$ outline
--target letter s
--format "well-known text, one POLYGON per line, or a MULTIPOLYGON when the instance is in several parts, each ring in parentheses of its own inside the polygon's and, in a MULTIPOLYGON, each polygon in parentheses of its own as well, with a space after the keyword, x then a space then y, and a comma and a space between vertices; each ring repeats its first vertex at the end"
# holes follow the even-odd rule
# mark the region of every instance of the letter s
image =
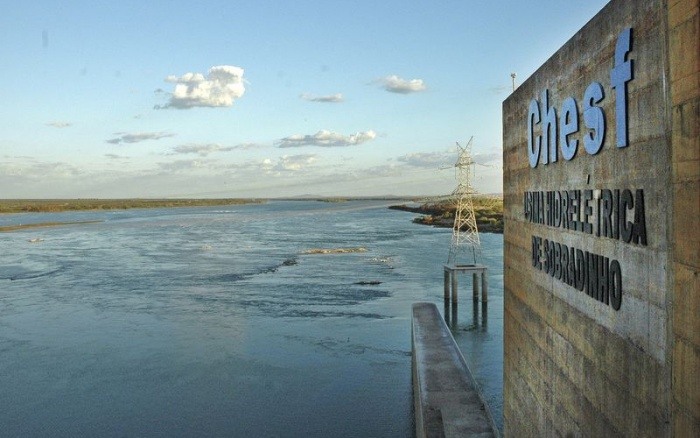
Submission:
POLYGON ((597 82, 592 82, 585 91, 584 98, 584 103, 583 114, 586 127, 593 130, 593 132, 588 132, 584 137, 584 148, 589 154, 594 155, 600 151, 603 145, 603 141, 605 134, 605 118, 603 108, 594 105, 604 99, 604 93, 602 85, 597 82))

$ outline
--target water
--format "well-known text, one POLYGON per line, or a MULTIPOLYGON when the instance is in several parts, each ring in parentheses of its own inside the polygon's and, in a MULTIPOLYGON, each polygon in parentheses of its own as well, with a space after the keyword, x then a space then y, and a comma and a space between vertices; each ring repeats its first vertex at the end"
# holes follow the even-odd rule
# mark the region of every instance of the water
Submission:
MULTIPOLYGON (((337 204, 300 201, 226 207, 0 215, 0 225, 55 221, 101 220, 105 222, 0 233, 0 434, 11 436, 411 436, 413 432, 410 351, 410 305, 418 300, 442 303, 443 269, 451 232, 411 223, 412 214, 385 209, 387 203, 358 201, 337 204), (303 253, 311 248, 365 247, 367 252, 317 255, 303 253)), ((462 304, 454 333, 500 424, 502 408, 502 235, 483 234, 484 261, 489 268, 490 301, 487 325, 473 319, 471 302, 463 280, 462 304)))

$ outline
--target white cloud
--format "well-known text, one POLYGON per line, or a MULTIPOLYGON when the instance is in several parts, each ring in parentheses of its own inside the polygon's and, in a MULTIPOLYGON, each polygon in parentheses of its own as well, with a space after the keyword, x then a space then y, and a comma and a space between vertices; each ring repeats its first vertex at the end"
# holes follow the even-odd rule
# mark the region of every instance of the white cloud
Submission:
POLYGON ((25 173, 25 167, 27 166, 22 166, 14 164, 4 163, 0 163, 0 176, 10 177, 14 177, 23 176, 25 173))
POLYGON ((218 144, 212 144, 187 144, 178 146, 174 148, 172 154, 197 154, 200 156, 204 157, 214 152, 224 152, 233 150, 233 147, 224 147, 218 144))
POLYGON ((156 109, 174 108, 179 109, 187 109, 197 107, 231 107, 235 100, 243 96, 245 89, 243 76, 244 70, 239 67, 227 65, 211 67, 206 75, 199 73, 187 73, 180 77, 169 75, 164 81, 176 84, 168 102, 161 106, 156 106, 156 109))
POLYGON ((264 144, 252 142, 247 142, 245 143, 241 143, 236 145, 232 147, 232 149, 237 150, 247 150, 264 148, 270 146, 264 144))
POLYGON ((376 81, 387 91, 394 93, 405 94, 424 91, 427 89, 426 85, 422 79, 416 79, 406 80, 396 75, 390 75, 376 81))
POLYGON ((130 157, 124 156, 123 156, 111 153, 107 153, 109 154, 105 154, 105 157, 112 159, 127 159, 130 157))
POLYGON ((176 172, 194 170, 202 168, 208 163, 202 160, 198 160, 178 160, 170 162, 164 162, 158 163, 159 169, 169 172, 176 172))
POLYGON ((336 103, 343 102, 344 99, 342 93, 338 93, 330 95, 321 96, 317 96, 310 94, 305 93, 299 96, 301 99, 312 102, 329 103, 336 103))
POLYGON ((478 153, 473 156, 474 161, 478 164, 484 164, 492 162, 499 162, 499 165, 503 157, 502 153, 492 152, 494 153, 478 153))
POLYGON ((172 149, 172 152, 167 155, 186 154, 197 154, 200 156, 204 157, 212 153, 219 152, 227 152, 235 150, 246 150, 265 147, 264 145, 256 143, 243 143, 232 146, 225 146, 215 143, 201 144, 192 143, 188 144, 180 145, 172 149))
POLYGON ((119 132, 114 134, 116 137, 112 139, 106 140, 107 143, 115 144, 126 143, 135 143, 148 140, 157 140, 163 138, 172 137, 176 134, 161 132, 151 132, 129 133, 119 132))
POLYGON ((0 176, 19 177, 31 180, 39 180, 62 179, 75 177, 80 175, 84 172, 77 167, 67 163, 59 162, 39 162, 35 163, 28 163, 24 165, 12 164, 0 164, 0 176))
POLYGON ((304 169, 315 163, 318 157, 314 154, 300 154, 291 156, 285 155, 279 158, 278 158, 276 162, 268 158, 264 160, 261 164, 262 169, 268 172, 280 172, 299 171, 304 169))
POLYGON ((282 148, 308 146, 331 147, 341 147, 357 145, 367 142, 376 138, 377 134, 372 130, 358 133, 346 136, 327 130, 322 130, 313 135, 302 135, 298 134, 283 138, 277 142, 278 147, 282 148))
POLYGON ((72 122, 58 121, 54 121, 44 124, 48 126, 56 128, 66 128, 72 126, 72 122))
POLYGON ((361 178, 364 179, 369 179, 381 177, 393 177, 402 175, 402 170, 400 167, 390 163, 391 164, 380 165, 365 169, 361 178))
POLYGON ((422 152, 418 153, 410 153, 397 158, 397 160, 411 166, 421 168, 437 168, 447 166, 453 164, 456 159, 456 154, 449 152, 422 152))
MULTIPOLYGON (((456 147, 449 150, 440 152, 422 152, 406 154, 397 158, 396 160, 410 166, 418 168, 435 168, 435 169, 454 166, 459 157, 459 151, 456 147)), ((495 152, 477 153, 472 155, 472 159, 476 164, 485 165, 501 159, 502 154, 495 152)))

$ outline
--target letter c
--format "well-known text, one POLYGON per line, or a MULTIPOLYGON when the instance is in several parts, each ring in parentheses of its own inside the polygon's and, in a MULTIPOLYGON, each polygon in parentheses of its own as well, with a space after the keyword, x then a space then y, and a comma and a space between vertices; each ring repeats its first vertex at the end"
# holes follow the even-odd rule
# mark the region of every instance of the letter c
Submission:
POLYGON ((530 101, 528 116, 528 155, 530 167, 535 168, 539 161, 541 146, 541 141, 542 139, 540 135, 534 136, 534 125, 539 125, 541 118, 540 107, 537 100, 534 99, 530 101))

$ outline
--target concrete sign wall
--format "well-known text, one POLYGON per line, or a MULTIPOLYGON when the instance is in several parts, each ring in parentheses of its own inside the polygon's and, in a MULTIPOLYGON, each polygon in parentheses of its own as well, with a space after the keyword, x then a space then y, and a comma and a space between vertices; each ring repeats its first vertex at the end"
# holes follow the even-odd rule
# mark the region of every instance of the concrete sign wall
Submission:
POLYGON ((700 312, 699 297, 700 159, 698 101, 699 89, 698 0, 613 0, 504 102, 505 294, 504 420, 506 436, 591 435, 666 436, 689 432, 700 437, 700 312))

